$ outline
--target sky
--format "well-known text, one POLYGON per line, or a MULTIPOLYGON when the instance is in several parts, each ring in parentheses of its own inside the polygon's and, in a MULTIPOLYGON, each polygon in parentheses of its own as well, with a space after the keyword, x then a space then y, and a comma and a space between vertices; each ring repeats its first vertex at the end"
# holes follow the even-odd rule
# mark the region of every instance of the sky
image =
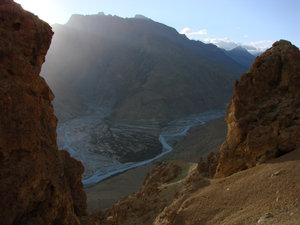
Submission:
POLYGON ((272 45, 272 43, 280 39, 285 39, 290 41, 298 47, 300 46, 300 0, 42 0, 14 0, 22 5, 24 9, 32 12, 50 24, 65 24, 72 14, 81 14, 85 15, 94 14, 101 12, 122 17, 133 17, 137 14, 141 14, 153 20, 175 28, 178 32, 183 33, 191 39, 199 40, 209 43, 213 43, 218 46, 229 50, 241 44, 250 51, 264 50, 272 45))

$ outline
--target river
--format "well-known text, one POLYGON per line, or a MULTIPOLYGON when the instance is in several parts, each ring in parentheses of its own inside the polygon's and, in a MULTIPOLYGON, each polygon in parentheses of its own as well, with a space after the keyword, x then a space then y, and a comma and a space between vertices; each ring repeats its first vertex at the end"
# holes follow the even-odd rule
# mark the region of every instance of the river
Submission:
POLYGON ((216 110, 192 115, 169 122, 166 126, 162 128, 158 138, 159 141, 163 147, 161 153, 149 159, 138 162, 133 162, 121 163, 114 155, 114 151, 107 144, 103 145, 91 144, 96 132, 99 137, 99 128, 103 133, 107 132, 108 126, 103 119, 111 113, 111 109, 90 104, 89 107, 89 112, 84 116, 67 121, 63 123, 59 123, 57 128, 58 138, 58 145, 60 149, 66 149, 71 155, 73 157, 82 162, 86 171, 83 177, 83 183, 85 187, 91 186, 113 175, 124 172, 127 170, 141 166, 159 158, 172 151, 174 140, 178 140, 188 133, 189 129, 195 126, 202 125, 211 120, 226 116, 225 115, 225 110, 216 110))

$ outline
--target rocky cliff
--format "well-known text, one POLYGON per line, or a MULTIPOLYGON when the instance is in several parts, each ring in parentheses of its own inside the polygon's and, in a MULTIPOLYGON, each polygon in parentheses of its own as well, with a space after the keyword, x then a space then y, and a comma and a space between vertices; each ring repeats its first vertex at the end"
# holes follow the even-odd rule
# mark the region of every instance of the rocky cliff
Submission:
POLYGON ((226 121, 228 125, 228 129, 227 138, 220 150, 220 158, 217 170, 216 177, 222 177, 230 175, 238 171, 252 167, 271 158, 277 157, 293 150, 300 146, 300 73, 300 54, 299 49, 287 41, 282 40, 273 44, 272 48, 268 50, 256 59, 249 72, 245 73, 235 85, 232 100, 227 110, 226 121))
POLYGON ((79 217, 86 214, 86 200, 81 181, 81 176, 84 167, 78 162, 71 158, 66 151, 58 151, 56 140, 56 128, 57 120, 54 115, 51 103, 54 97, 46 82, 39 75, 43 63, 52 38, 53 33, 50 26, 32 14, 23 10, 19 5, 10 0, 0 0, 0 7, 0 116, 1 120, 0 127, 0 210, 1 224, 5 225, 16 224, 20 225, 25 224, 68 224, 72 225, 80 224, 79 217))

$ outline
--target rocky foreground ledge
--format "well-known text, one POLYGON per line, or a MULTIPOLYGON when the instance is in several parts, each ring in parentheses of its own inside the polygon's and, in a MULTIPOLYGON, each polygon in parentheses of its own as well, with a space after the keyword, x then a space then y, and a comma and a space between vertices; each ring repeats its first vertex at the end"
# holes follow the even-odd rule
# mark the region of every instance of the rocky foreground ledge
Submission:
POLYGON ((53 95, 45 82, 39 75, 40 69, 51 41, 52 33, 51 28, 32 14, 24 11, 19 5, 10 0, 0 0, 0 119, 0 220, 2 225, 56 225, 143 224, 171 225, 198 224, 299 224, 300 206, 300 196, 299 187, 300 181, 299 104, 300 51, 288 41, 277 41, 270 50, 257 58, 249 73, 245 74, 235 86, 233 99, 227 111, 227 121, 229 129, 226 141, 220 149, 220 154, 211 154, 208 161, 201 161, 199 165, 180 162, 164 163, 155 169, 146 178, 141 190, 118 201, 111 209, 95 212, 87 216, 86 209, 86 197, 82 187, 81 178, 83 171, 82 164, 71 158, 66 151, 58 151, 56 143, 56 120, 51 103, 53 95), (226 178, 212 179, 205 177, 214 175, 217 166, 216 177, 226 178))
POLYGON ((86 197, 82 187, 81 178, 83 167, 80 163, 71 158, 66 151, 58 151, 56 143, 56 130, 57 120, 54 114, 51 102, 54 97, 46 82, 39 75, 41 67, 50 44, 53 33, 50 26, 32 14, 23 10, 20 5, 10 0, 0 0, 0 116, 1 120, 0 127, 0 220, 2 225, 16 224, 20 225, 25 224, 31 225, 40 224, 64 224, 73 225, 80 224, 79 217, 86 214, 86 197))

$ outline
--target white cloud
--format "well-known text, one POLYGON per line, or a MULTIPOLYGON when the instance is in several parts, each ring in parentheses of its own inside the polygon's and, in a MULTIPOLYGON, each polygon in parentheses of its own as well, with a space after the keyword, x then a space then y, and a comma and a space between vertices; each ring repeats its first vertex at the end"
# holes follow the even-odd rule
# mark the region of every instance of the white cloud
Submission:
POLYGON ((228 38, 226 37, 224 38, 205 38, 203 41, 206 43, 211 43, 217 46, 226 50, 230 50, 238 46, 239 45, 235 43, 228 38))
POLYGON ((242 47, 248 50, 248 51, 251 50, 255 50, 257 49, 253 46, 246 44, 241 45, 244 46, 242 47))
MULTIPOLYGON (((271 47, 271 44, 274 42, 270 40, 262 40, 258 41, 251 42, 248 44, 256 49, 257 50, 254 50, 254 53, 259 52, 263 52, 267 49, 271 47)), ((249 50, 251 51, 248 52, 253 53, 253 51, 249 50)))
POLYGON ((250 45, 255 46, 256 45, 267 44, 274 43, 270 40, 263 40, 259 41, 251 42, 250 45))
POLYGON ((226 38, 205 38, 204 41, 207 42, 213 43, 224 42, 228 42, 226 43, 232 42, 229 38, 225 37, 226 38))
POLYGON ((180 33, 182 34, 189 35, 204 35, 208 34, 207 30, 206 29, 202 29, 198 31, 195 31, 188 27, 184 28, 183 28, 180 33))
POLYGON ((206 43, 211 43, 216 45, 217 46, 226 50, 230 50, 236 47, 241 46, 246 49, 251 53, 255 55, 256 55, 260 52, 262 52, 269 48, 273 42, 274 41, 269 40, 265 40, 255 41, 247 43, 236 43, 229 39, 230 38, 224 37, 226 38, 206 38, 201 41, 204 41, 206 43))

